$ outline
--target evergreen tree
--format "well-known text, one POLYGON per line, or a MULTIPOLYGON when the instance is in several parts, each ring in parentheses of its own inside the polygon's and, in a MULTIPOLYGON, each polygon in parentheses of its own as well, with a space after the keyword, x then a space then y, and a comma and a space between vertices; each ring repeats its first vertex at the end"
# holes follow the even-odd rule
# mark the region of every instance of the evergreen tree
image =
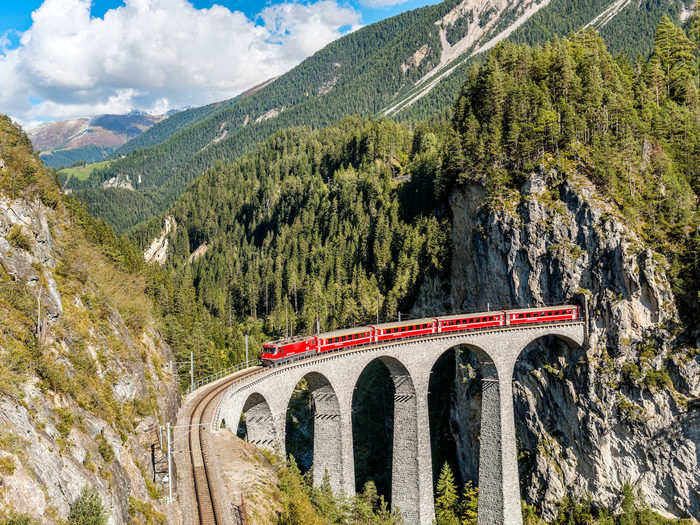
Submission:
POLYGON ((86 485, 82 490, 80 496, 71 507, 70 513, 68 517, 68 523, 71 525, 106 525, 108 517, 105 511, 100 497, 97 491, 93 488, 86 485))
POLYGON ((457 515, 457 509, 458 497, 453 474, 447 462, 446 461, 442 468, 436 489, 435 507, 436 521, 437 525, 459 525, 460 521, 457 515))
POLYGON ((477 525, 478 511, 478 487, 473 487, 471 481, 468 481, 464 486, 462 497, 460 504, 460 516, 461 518, 460 525, 477 525))

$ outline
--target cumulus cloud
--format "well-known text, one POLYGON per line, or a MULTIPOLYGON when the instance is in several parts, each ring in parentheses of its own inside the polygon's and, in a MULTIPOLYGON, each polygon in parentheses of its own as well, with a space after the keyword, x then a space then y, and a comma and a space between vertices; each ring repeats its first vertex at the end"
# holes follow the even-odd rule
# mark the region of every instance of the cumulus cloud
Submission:
POLYGON ((45 0, 41 7, 32 13, 32 27, 20 35, 19 46, 10 50, 8 38, 0 38, 0 112, 6 112, 23 121, 39 118, 63 118, 102 113, 121 113, 134 108, 161 112, 173 107, 202 104, 230 97, 271 77, 281 74, 341 35, 344 30, 359 26, 360 13, 333 0, 322 0, 311 3, 284 3, 268 6, 253 21, 241 13, 214 4, 210 9, 195 9, 188 0, 124 0, 124 5, 109 11, 101 18, 90 17, 90 0, 45 0))

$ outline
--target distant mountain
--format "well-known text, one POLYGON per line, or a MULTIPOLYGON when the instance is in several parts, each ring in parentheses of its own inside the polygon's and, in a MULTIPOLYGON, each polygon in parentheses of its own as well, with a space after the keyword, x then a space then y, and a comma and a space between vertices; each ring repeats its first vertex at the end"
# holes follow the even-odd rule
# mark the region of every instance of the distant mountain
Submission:
POLYGON ((625 0, 591 0, 583 3, 572 0, 447 0, 442 3, 407 12, 363 28, 332 43, 287 73, 248 96, 184 112, 166 120, 140 141, 146 148, 129 151, 136 141, 119 151, 128 155, 95 172, 86 180, 71 179, 69 185, 87 204, 91 211, 122 231, 168 208, 194 178, 220 160, 233 160, 276 131, 298 125, 325 126, 338 121, 350 113, 413 121, 448 112, 471 64, 483 58, 488 50, 504 39, 534 44, 589 26, 599 30, 613 53, 625 52, 632 56, 650 54, 656 26, 664 13, 678 23, 687 11, 681 1, 636 3, 625 0), (104 187, 104 182, 117 180, 134 187, 135 191, 104 187))
POLYGON ((202 107, 186 108, 173 114, 169 113, 167 118, 157 123, 145 132, 124 144, 116 151, 116 155, 125 155, 137 149, 153 146, 164 142, 177 132, 200 122, 213 115, 226 109, 236 102, 252 95, 276 79, 274 77, 250 89, 231 99, 217 102, 202 107))
POLYGON ((27 133, 35 149, 39 150, 44 163, 52 167, 68 166, 78 161, 94 162, 103 159, 131 139, 141 134, 166 117, 135 111, 125 115, 106 114, 88 118, 82 118, 44 123, 27 129, 27 133))

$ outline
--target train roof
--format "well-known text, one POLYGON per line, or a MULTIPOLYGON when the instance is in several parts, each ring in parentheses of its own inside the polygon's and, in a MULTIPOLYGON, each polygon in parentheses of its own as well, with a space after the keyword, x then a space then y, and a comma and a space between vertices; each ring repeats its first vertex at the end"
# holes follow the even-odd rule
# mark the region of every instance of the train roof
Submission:
POLYGON ((516 313, 525 312, 537 311, 546 310, 559 310, 569 308, 577 308, 577 305, 557 305, 553 306, 535 306, 528 308, 516 309, 508 310, 508 312, 516 313))
POLYGON ((431 317, 427 318, 413 319, 408 319, 400 321, 371 325, 377 329, 381 329, 398 327, 414 325, 418 324, 431 323, 434 321, 435 317, 431 317))
POLYGON ((336 330, 334 331, 321 333, 318 337, 323 338, 338 337, 346 335, 358 333, 360 332, 371 331, 371 326, 360 326, 358 327, 336 330))
POLYGON ((466 313, 456 314, 445 316, 439 316, 438 319, 443 320, 462 319, 460 318, 471 317, 493 315, 497 315, 503 312, 500 310, 492 310, 485 312, 472 312, 466 313))
POLYGON ((296 335, 298 336, 293 336, 289 338, 283 338, 272 341, 264 342, 263 345, 264 346, 270 345, 287 344, 306 340, 314 336, 304 335, 296 335))

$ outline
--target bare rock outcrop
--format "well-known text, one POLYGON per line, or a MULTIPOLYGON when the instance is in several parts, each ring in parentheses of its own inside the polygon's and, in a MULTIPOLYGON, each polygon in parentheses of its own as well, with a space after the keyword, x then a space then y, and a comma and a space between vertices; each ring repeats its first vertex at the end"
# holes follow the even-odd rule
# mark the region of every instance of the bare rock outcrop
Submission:
MULTIPOLYGON (((571 349, 559 340, 540 340, 522 353, 515 371, 515 402, 522 494, 529 503, 537 505, 551 518, 557 502, 569 493, 582 496, 588 492, 596 503, 615 507, 622 484, 629 481, 652 508, 668 516, 700 518, 700 404, 700 351, 678 344, 679 319, 661 255, 651 252, 584 178, 564 179, 554 171, 534 173, 517 193, 495 205, 487 206, 485 190, 476 184, 451 194, 450 205, 453 217, 451 268, 447 299, 435 283, 426 283, 413 313, 478 310, 568 303, 588 304, 588 343, 584 349, 571 349)), ((462 478, 477 480, 480 406, 480 384, 473 355, 465 351, 458 356, 451 421, 462 478)))
POLYGON ((154 510, 164 511, 153 492, 162 487, 163 467, 160 451, 155 456, 158 465, 153 465, 151 447, 158 442, 158 427, 161 421, 174 418, 180 399, 177 382, 168 366, 172 353, 147 314, 136 322, 123 319, 122 309, 129 314, 132 304, 125 305, 107 294, 123 277, 86 239, 64 210, 56 211, 35 200, 0 198, 0 293, 0 371, 11 378, 0 380, 0 517, 12 511, 27 514, 49 524, 60 523, 67 518, 71 506, 86 485, 96 488, 113 524, 133 523, 138 516, 130 503, 132 498, 154 510))

